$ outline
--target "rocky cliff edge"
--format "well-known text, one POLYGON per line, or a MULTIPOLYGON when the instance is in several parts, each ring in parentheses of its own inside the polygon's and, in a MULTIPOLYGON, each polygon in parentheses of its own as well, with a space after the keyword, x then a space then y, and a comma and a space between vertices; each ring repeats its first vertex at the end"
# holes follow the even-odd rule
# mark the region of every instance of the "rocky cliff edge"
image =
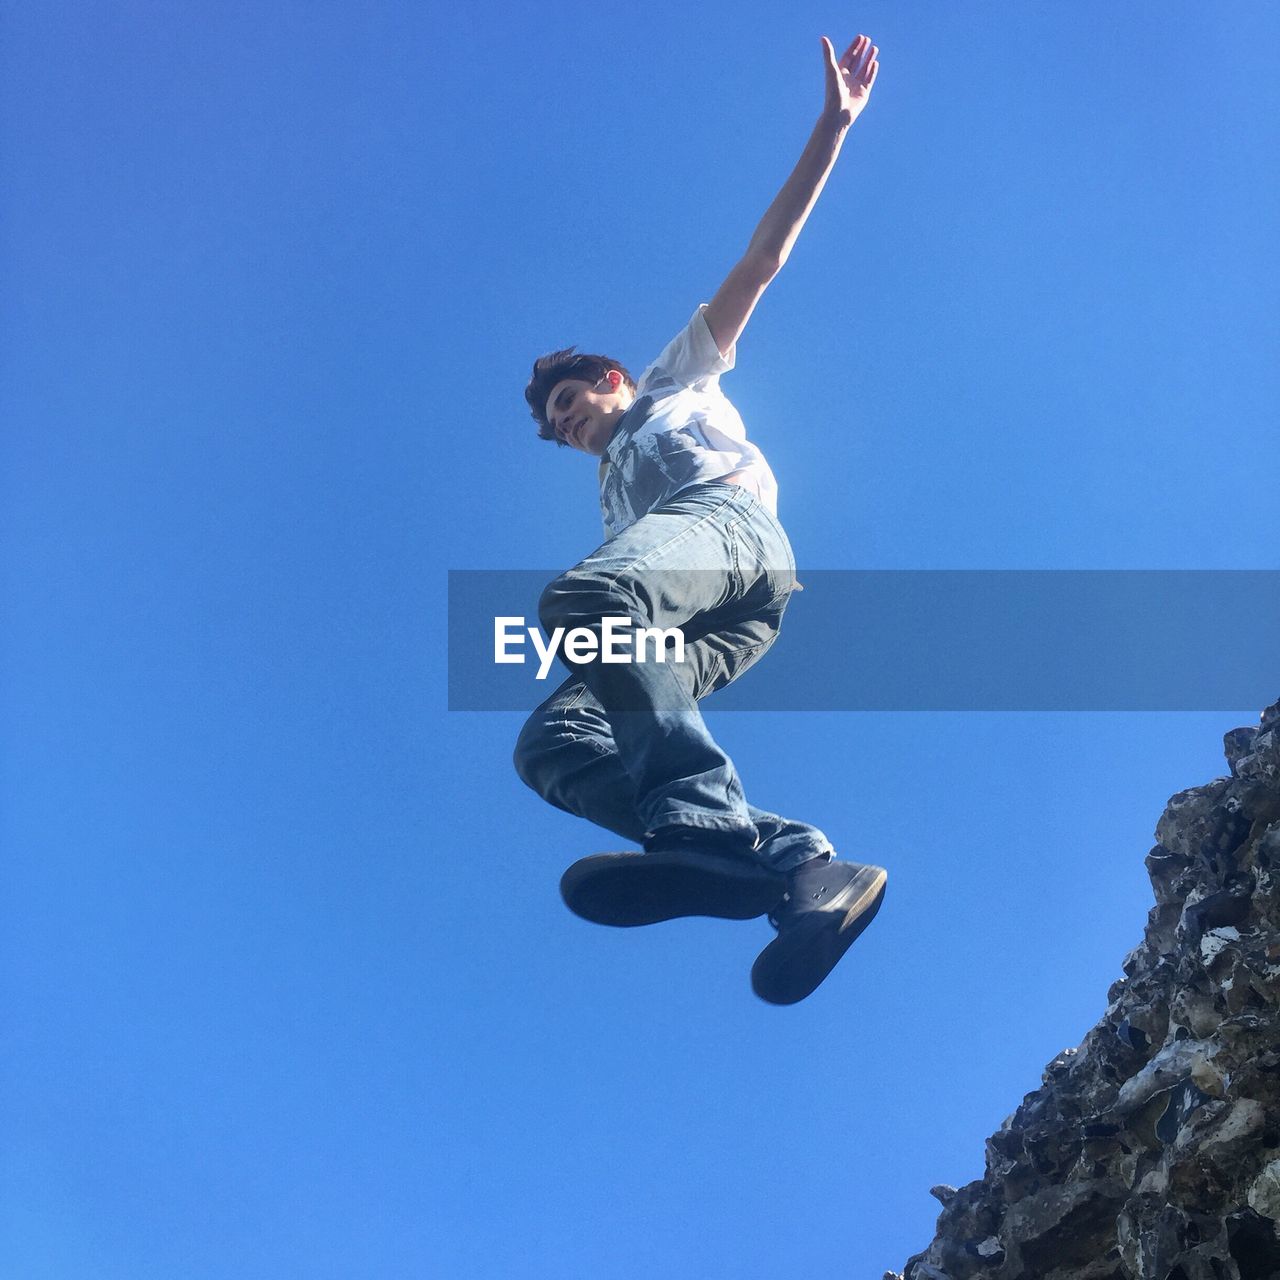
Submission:
POLYGON ((1077 1048, 1064 1050, 1047 1065, 1042 1082, 987 1141, 985 1176, 961 1188, 934 1187, 943 1207, 933 1243, 884 1280, 1280 1280, 1280 702, 1264 710, 1259 727, 1234 729, 1223 740, 1231 775, 1173 796, 1155 829, 1156 845, 1145 858, 1155 895, 1142 942, 1123 960, 1123 974, 1108 991, 1106 1012, 1077 1048))

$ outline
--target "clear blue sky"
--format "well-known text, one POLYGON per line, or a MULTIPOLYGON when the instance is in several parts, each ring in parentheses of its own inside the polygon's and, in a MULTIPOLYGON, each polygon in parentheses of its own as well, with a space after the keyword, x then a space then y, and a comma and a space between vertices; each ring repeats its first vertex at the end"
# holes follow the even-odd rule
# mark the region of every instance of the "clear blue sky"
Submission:
POLYGON ((534 354, 574 342, 643 366, 718 284, 801 150, 822 96, 818 35, 874 34, 882 76, 798 249, 750 325, 725 386, 772 462, 801 568, 1277 568, 1276 449, 1278 15, 1271 5, 1044 4, 682 5, 427 8, 407 2, 8 5, 0 47, 0 136, 6 177, 0 265, 0 558, 2 1139, 0 1253, 22 1280, 641 1278, 876 1276, 928 1242, 938 1208, 927 1187, 980 1175, 983 1139, 1096 1020, 1152 900, 1142 861, 1166 796, 1223 772, 1218 739, 1265 703, 1196 714, 710 714, 758 803, 818 822, 844 852, 891 868, 885 910, 830 981, 804 1005, 779 1011, 752 998, 746 974, 769 928, 698 920, 615 934, 575 920, 556 897, 562 867, 612 841, 540 804, 508 767, 519 715, 445 712, 444 593, 448 568, 563 568, 598 538, 592 462, 536 442, 520 393, 534 354))

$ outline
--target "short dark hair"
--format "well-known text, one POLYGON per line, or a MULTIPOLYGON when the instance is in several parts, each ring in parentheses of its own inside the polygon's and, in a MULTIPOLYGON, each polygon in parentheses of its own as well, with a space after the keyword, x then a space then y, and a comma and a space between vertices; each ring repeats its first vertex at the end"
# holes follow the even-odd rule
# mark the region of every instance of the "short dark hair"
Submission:
POLYGON ((549 440, 557 439, 546 415, 547 398, 558 383, 566 379, 582 379, 595 386, 612 368, 622 373, 625 384, 634 391, 636 387, 634 378, 621 363, 605 355, 579 353, 575 346, 540 356, 534 363, 532 375, 525 391, 525 397, 538 427, 538 438, 549 440))

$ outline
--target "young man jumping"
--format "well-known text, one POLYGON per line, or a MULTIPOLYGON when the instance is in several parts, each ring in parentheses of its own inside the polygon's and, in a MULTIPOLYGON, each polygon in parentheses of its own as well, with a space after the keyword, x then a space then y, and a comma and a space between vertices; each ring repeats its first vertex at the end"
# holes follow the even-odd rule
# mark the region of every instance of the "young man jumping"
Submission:
POLYGON ((752 966, 752 987, 763 1000, 786 1005, 803 999, 823 981, 880 907, 888 874, 882 868, 838 860, 821 830, 748 805, 734 765, 707 731, 696 701, 729 683, 759 659, 773 643, 796 578, 792 552, 776 514, 777 486, 771 470, 719 386, 719 376, 734 366, 736 344, 762 294, 787 258, 831 171, 850 126, 866 106, 878 71, 878 49, 861 34, 839 60, 824 36, 825 106, 798 163, 721 287, 637 380, 612 358, 563 350, 538 358, 525 393, 541 437, 600 458, 601 502, 607 541, 545 589, 538 610, 545 630, 585 628, 602 639, 605 619, 627 618, 636 628, 678 628, 684 638, 684 661, 566 661, 571 676, 529 719, 516 745, 518 775, 551 803, 641 845, 643 851, 599 854, 574 863, 560 881, 564 901, 581 918, 616 926, 636 926, 684 916, 748 919, 767 914, 777 933, 752 966))

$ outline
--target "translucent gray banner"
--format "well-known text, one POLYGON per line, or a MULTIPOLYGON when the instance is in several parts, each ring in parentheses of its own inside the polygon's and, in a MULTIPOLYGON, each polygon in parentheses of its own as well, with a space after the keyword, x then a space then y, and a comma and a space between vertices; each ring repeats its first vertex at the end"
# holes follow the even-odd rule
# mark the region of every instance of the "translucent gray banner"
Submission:
MULTIPOLYGON (((805 590, 792 596, 779 639, 770 651, 735 683, 712 695, 710 705, 723 710, 894 711, 1188 711, 1249 709, 1274 701, 1280 689, 1280 571, 889 571, 827 570, 802 573, 805 590)), ((537 628, 538 596, 554 572, 454 570, 448 574, 448 703, 450 711, 525 710, 546 698, 569 672, 560 658, 544 660, 527 628, 537 628), (501 628, 508 662, 495 662, 495 637, 501 628)))

